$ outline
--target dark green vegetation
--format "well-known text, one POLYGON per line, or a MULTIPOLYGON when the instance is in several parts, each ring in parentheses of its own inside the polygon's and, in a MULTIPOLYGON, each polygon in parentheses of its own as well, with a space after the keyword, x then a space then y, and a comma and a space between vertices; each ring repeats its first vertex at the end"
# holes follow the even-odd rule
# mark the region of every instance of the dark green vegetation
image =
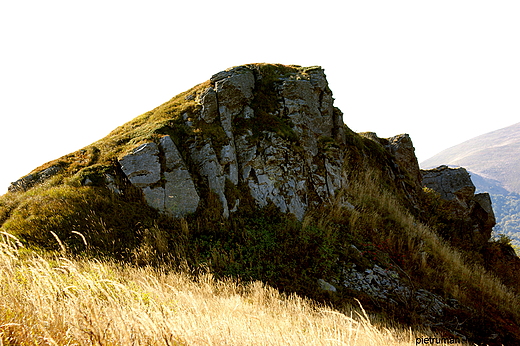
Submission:
POLYGON ((495 180, 486 178, 474 173, 471 173, 472 180, 479 192, 488 191, 492 201, 497 223, 494 229, 494 237, 499 238, 504 236, 510 239, 510 241, 518 254, 520 249, 520 194, 506 190, 501 183, 495 180))
MULTIPOLYGON (((227 219, 222 216, 220 201, 212 191, 200 191, 202 200, 197 212, 182 219, 172 220, 147 207, 139 191, 124 180, 117 164, 117 158, 140 144, 169 134, 180 148, 194 143, 194 136, 203 136, 217 147, 226 139, 221 127, 198 119, 199 106, 193 96, 208 86, 207 82, 175 97, 166 103, 120 127, 103 139, 83 149, 40 167, 35 172, 58 165, 62 169, 49 180, 26 191, 12 192, 0 197, 0 222, 2 231, 13 234, 28 247, 40 251, 66 251, 79 255, 92 257, 107 256, 141 265, 155 266, 185 264, 194 269, 207 266, 217 275, 261 280, 285 292, 294 292, 340 306, 358 299, 373 312, 385 315, 407 325, 416 326, 425 322, 420 315, 421 307, 410 300, 397 305, 373 300, 368 295, 338 286, 335 295, 319 289, 318 279, 339 283, 344 279, 344 269, 353 267, 370 268, 374 265, 394 270, 412 287, 426 289, 443 297, 457 299, 465 308, 452 308, 446 318, 467 321, 454 329, 474 340, 482 340, 500 329, 500 341, 520 340, 518 286, 513 273, 497 263, 488 264, 490 252, 500 256, 508 251, 508 245, 501 241, 486 243, 472 237, 469 225, 446 214, 445 204, 434 192, 422 190, 407 173, 395 163, 395 159, 383 144, 355 133, 345 126, 346 142, 338 143, 332 138, 321 138, 320 147, 325 151, 344 145, 346 153, 343 170, 349 181, 349 188, 337 192, 335 200, 312 211, 300 222, 293 215, 281 213, 273 204, 259 209, 243 185, 226 184, 226 195, 229 201, 241 195, 240 209, 227 219), (113 194, 103 183, 106 172, 114 175, 124 189, 120 195, 113 194), (183 122, 192 120, 196 126, 189 128, 183 122), (340 203, 345 197, 353 208, 340 203), (353 251, 353 244, 360 252, 353 251)), ((246 126, 252 128, 255 136, 262 136, 264 131, 272 131, 289 140, 295 136, 289 120, 276 113, 277 99, 272 91, 286 73, 302 68, 294 66, 258 65, 259 80, 252 105, 256 115, 254 121, 243 119, 234 124, 238 131, 246 126)), ((189 168, 190 157, 183 157, 189 168)), ((442 326, 438 332, 448 333, 442 326)))
POLYGON ((520 195, 514 193, 510 193, 506 195, 498 194, 490 194, 492 199, 497 221, 497 225, 495 228, 496 237, 500 237, 502 235, 509 237, 517 252, 520 248, 520 195))

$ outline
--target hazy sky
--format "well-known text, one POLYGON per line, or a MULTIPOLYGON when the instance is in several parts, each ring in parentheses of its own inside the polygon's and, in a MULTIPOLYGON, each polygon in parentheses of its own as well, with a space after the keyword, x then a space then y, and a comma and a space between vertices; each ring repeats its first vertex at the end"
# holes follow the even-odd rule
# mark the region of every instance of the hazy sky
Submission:
POLYGON ((382 138, 404 133, 410 133, 420 162, 444 149, 476 136, 520 121, 520 1, 397 0, 371 1, 225 1, 117 1, 39 1, 1 1, 0 9, 0 193, 5 192, 9 184, 41 164, 81 148, 108 134, 112 129, 157 106, 179 93, 210 78, 212 74, 235 65, 258 62, 323 66, 338 106, 344 113, 344 122, 355 131, 374 131, 382 138))

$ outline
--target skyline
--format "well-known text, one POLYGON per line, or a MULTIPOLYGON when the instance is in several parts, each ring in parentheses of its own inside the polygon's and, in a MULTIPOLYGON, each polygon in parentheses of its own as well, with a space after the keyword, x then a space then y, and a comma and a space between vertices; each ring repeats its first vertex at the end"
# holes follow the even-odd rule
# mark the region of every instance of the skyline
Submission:
POLYGON ((5 193, 9 184, 44 163, 82 148, 103 137, 118 126, 160 105, 179 93, 209 79, 211 75, 232 66, 258 62, 323 66, 337 106, 344 112, 344 123, 356 132, 372 131, 384 138, 407 132, 411 137, 420 163, 443 150, 482 134, 519 122, 520 50, 514 43, 518 41, 520 5, 512 1, 490 4, 468 1, 425 3, 409 1, 359 3, 347 1, 339 7, 332 1, 321 1, 319 7, 293 1, 243 5, 235 1, 209 2, 201 1, 194 5, 154 1, 141 5, 135 2, 110 2, 93 1, 86 5, 74 4, 64 1, 36 2, 8 3, 0 5, 0 24, 3 51, 0 55, 0 104, 1 152, 0 193, 5 193))

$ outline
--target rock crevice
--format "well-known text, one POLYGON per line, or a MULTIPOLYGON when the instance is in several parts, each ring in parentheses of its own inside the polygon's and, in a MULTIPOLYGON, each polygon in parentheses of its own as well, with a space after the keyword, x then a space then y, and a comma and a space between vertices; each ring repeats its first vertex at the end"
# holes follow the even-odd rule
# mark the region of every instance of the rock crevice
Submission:
MULTIPOLYGON (((346 185, 346 179, 341 175, 344 153, 337 139, 344 140, 344 125, 340 115, 333 106, 333 98, 322 69, 317 67, 306 70, 294 69, 289 75, 271 76, 264 75, 256 66, 241 66, 214 74, 210 80, 211 85, 194 98, 200 106, 199 114, 185 114, 185 124, 195 130, 197 121, 201 121, 224 133, 220 138, 211 138, 202 134, 194 136, 192 142, 179 150, 187 150, 196 172, 201 176, 208 189, 216 194, 222 205, 222 215, 227 218, 229 214, 239 208, 240 200, 228 200, 226 193, 226 180, 237 186, 242 182, 247 191, 260 207, 272 202, 283 212, 292 213, 301 221, 310 206, 314 206, 329 200, 337 190, 346 185), (263 83, 269 83, 270 97, 259 104, 255 99, 263 83), (336 148, 324 153, 319 143, 324 140, 334 141, 336 148), (249 120, 248 127, 237 127, 237 119, 249 120), (279 123, 290 124, 290 128, 283 131, 275 126, 279 123), (255 107, 267 107, 265 103, 270 103, 271 112, 267 113, 255 107), (264 126, 270 120, 274 126, 264 126)), ((157 145, 153 142, 144 144, 120 160, 124 173, 134 185, 141 188, 148 203, 154 207, 178 217, 195 210, 202 187, 195 185, 177 151, 173 161, 179 163, 177 168, 162 167, 158 155, 170 147, 178 149, 167 135, 157 145), (189 194, 191 203, 190 207, 174 209, 175 197, 169 197, 171 192, 189 194), (174 189, 173 184, 182 184, 182 188, 174 189), (162 184, 155 186, 160 179, 162 184)))

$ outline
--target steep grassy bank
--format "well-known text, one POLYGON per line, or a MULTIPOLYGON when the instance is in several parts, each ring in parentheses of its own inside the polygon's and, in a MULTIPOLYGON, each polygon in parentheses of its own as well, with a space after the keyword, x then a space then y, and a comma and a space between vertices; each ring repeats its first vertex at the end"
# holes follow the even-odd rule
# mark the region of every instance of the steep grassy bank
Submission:
MULTIPOLYGON (((384 189, 379 173, 367 171, 361 174, 362 180, 354 181, 347 193, 354 198, 354 202, 357 207, 354 211, 334 211, 325 218, 329 224, 334 220, 343 225, 347 222, 349 230, 355 235, 353 243, 358 244, 360 239, 369 244, 367 254, 374 262, 394 268, 398 268, 400 272, 405 272, 410 280, 415 285, 457 300, 463 304, 474 309, 471 317, 466 322, 474 332, 471 339, 478 341, 485 333, 479 335, 479 330, 489 328, 494 325, 502 325, 504 334, 517 337, 520 314, 518 307, 520 301, 515 289, 505 285, 495 272, 484 269, 484 257, 482 252, 459 249, 443 238, 436 232, 435 224, 427 225, 428 220, 435 219, 436 211, 429 198, 436 199, 427 192, 424 201, 431 208, 428 216, 415 216, 398 201, 396 194, 384 189)), ((409 318, 413 319, 417 307, 410 303, 401 313, 407 318, 400 320, 404 322, 409 318)), ((466 312, 454 310, 451 316, 468 316, 466 312)), ((486 246, 491 248, 496 244, 492 242, 486 246)))

